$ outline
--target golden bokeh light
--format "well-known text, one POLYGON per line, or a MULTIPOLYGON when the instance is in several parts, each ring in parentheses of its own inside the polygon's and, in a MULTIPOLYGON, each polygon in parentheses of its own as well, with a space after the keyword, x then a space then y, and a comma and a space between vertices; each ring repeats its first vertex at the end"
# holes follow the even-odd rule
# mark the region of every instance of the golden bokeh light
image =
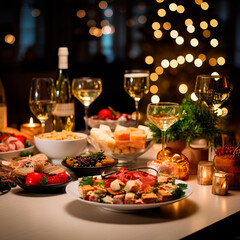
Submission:
POLYGON ((185 58, 182 56, 178 56, 177 59, 178 64, 184 64, 185 62, 185 58))
POLYGON ((202 60, 203 62, 206 61, 206 55, 204 54, 199 54, 198 58, 202 60))
POLYGON ((172 3, 169 5, 169 9, 172 11, 176 11, 178 7, 176 3, 172 3))
POLYGON ((195 31, 195 27, 193 25, 189 25, 188 27, 187 25, 187 30, 189 33, 193 33, 195 31))
POLYGON ((164 68, 168 68, 170 63, 169 62, 167 59, 165 59, 161 61, 161 66, 164 68))
POLYGON ((170 36, 175 39, 176 38, 177 38, 179 34, 177 30, 173 30, 170 32, 170 36))
POLYGON ((211 39, 210 43, 212 47, 217 47, 219 43, 217 39, 211 39))
POLYGON ((192 62, 194 59, 193 55, 191 54, 187 54, 185 58, 188 63, 192 62))
POLYGON ((104 9, 108 7, 108 3, 105 1, 100 1, 98 5, 100 9, 104 9))
POLYGON ((193 25, 193 21, 191 19, 187 19, 186 18, 185 23, 186 26, 193 25))
POLYGON ((177 60, 174 59, 170 61, 170 65, 172 68, 176 68, 178 65, 178 64, 177 60))
POLYGON ((209 61, 209 65, 212 66, 216 66, 217 64, 217 60, 214 58, 210 58, 209 61))
POLYGON ((217 63, 222 66, 223 65, 225 64, 225 58, 224 57, 220 57, 217 59, 217 63))
POLYGON ((153 81, 157 81, 158 79, 158 74, 154 72, 155 73, 151 73, 150 76, 150 80, 153 81))
POLYGON ((182 13, 186 10, 185 9, 183 5, 179 5, 177 8, 177 12, 181 14, 182 13))
POLYGON ((195 93, 194 91, 191 95, 191 99, 194 101, 197 101, 198 99, 198 98, 195 93))
POLYGON ((201 5, 200 5, 203 10, 207 10, 209 8, 209 4, 206 2, 202 2, 201 5))
POLYGON ((87 15, 86 14, 85 10, 81 9, 77 11, 77 14, 76 14, 78 18, 83 18, 87 15))
POLYGON ((147 56, 145 59, 146 64, 150 65, 151 64, 154 62, 154 58, 151 56, 147 56))
POLYGON ((200 27, 204 30, 208 28, 208 23, 206 21, 202 21, 200 24, 200 27))
POLYGON ((161 66, 157 66, 159 67, 156 67, 155 71, 158 75, 162 75, 164 71, 164 70, 161 66))
POLYGON ((4 39, 6 43, 10 44, 14 44, 16 39, 15 40, 15 36, 11 34, 7 34, 4 39))
POLYGON ((158 39, 160 39, 161 38, 163 34, 161 30, 158 30, 154 31, 154 37, 158 39))
POLYGON ((213 27, 217 27, 218 25, 218 21, 216 19, 212 19, 210 22, 210 25, 213 27))
POLYGON ((220 74, 217 72, 213 72, 212 71, 211 76, 218 76, 220 74))
POLYGON ((201 67, 203 63, 201 59, 197 58, 194 60, 194 65, 197 67, 201 67))
POLYGON ((188 90, 188 86, 185 84, 180 84, 179 88, 179 92, 182 94, 185 94, 188 90))
POLYGON ((195 0, 195 3, 198 5, 202 5, 200 4, 204 1, 202 0, 195 0))
POLYGON ((170 30, 171 28, 171 23, 167 22, 166 21, 163 25, 163 28, 166 30, 170 30))
POLYGON ((166 10, 162 8, 163 9, 159 9, 158 11, 158 15, 161 17, 164 17, 166 14, 166 10))
POLYGON ((158 22, 154 22, 153 24, 152 22, 152 27, 154 30, 158 30, 160 27, 160 23, 158 22))
POLYGON ((190 42, 191 46, 196 47, 198 46, 199 42, 196 38, 194 38, 190 40, 190 42))
POLYGON ((209 30, 205 30, 203 31, 203 35, 205 38, 209 38, 211 36, 211 32, 209 30))
POLYGON ((152 85, 150 88, 150 92, 153 94, 156 94, 158 91, 158 87, 156 85, 152 85))
POLYGON ((153 95, 151 98, 151 102, 154 103, 156 103, 160 102, 160 97, 157 95, 153 95))
POLYGON ((184 38, 182 36, 178 36, 175 40, 178 45, 182 45, 184 42, 184 38))
POLYGON ((156 2, 161 3, 165 0, 156 0, 156 2))

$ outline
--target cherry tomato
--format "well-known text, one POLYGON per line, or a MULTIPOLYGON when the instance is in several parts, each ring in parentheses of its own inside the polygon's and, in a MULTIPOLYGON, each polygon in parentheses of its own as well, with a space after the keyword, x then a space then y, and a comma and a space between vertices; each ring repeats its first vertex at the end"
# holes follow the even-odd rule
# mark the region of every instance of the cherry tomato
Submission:
POLYGON ((66 182, 68 179, 68 175, 64 172, 60 173, 58 173, 57 176, 60 180, 60 182, 66 182))
POLYGON ((26 182, 24 182, 28 185, 40 185, 43 180, 44 180, 43 178, 43 174, 37 172, 33 172, 28 174, 27 173, 26 182))
POLYGON ((56 176, 58 175, 54 175, 52 176, 48 176, 47 179, 47 181, 48 179, 47 184, 56 184, 60 183, 60 181, 59 177, 56 176))
POLYGON ((112 114, 110 110, 106 109, 103 109, 99 111, 98 116, 99 116, 103 119, 111 119, 112 118, 112 114))
POLYGON ((9 135, 5 134, 2 134, 0 137, 0 141, 1 141, 9 135))

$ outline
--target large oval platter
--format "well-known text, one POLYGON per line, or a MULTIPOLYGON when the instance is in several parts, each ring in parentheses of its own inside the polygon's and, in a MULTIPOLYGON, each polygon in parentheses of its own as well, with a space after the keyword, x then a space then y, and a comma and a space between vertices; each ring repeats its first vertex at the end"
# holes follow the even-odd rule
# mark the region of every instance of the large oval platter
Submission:
POLYGON ((175 200, 158 203, 150 204, 110 204, 94 202, 89 201, 82 199, 79 197, 78 188, 78 181, 76 181, 72 182, 67 185, 66 190, 67 194, 74 199, 78 200, 81 202, 94 206, 101 207, 107 210, 121 212, 133 212, 140 211, 148 209, 157 208, 166 205, 174 203, 182 200, 188 197, 192 194, 193 190, 191 186, 185 182, 180 180, 175 180, 176 184, 181 183, 187 184, 187 188, 185 190, 185 196, 181 198, 175 200))

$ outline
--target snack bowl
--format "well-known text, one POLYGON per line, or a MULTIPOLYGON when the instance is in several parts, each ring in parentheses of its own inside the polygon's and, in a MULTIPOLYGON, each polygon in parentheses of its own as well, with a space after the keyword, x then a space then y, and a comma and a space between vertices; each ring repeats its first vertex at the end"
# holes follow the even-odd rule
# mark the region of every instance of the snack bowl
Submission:
POLYGON ((132 163, 140 156, 150 149, 153 146, 154 142, 152 139, 146 139, 144 144, 143 140, 136 140, 132 141, 126 140, 121 140, 116 141, 116 144, 108 144, 106 141, 96 140, 90 136, 89 135, 88 140, 88 141, 93 147, 99 151, 104 151, 105 155, 109 157, 118 159, 118 166, 127 166, 132 163))
MULTIPOLYGON (((83 152, 87 145, 87 135, 82 133, 74 132, 71 134, 77 135, 81 138, 75 139, 68 140, 70 139, 63 140, 59 140, 40 138, 39 135, 35 136, 34 137, 35 145, 39 152, 46 154, 50 159, 63 159, 68 156, 74 156, 83 152)), ((45 135, 50 133, 46 133, 42 135, 45 135)))
POLYGON ((13 177, 15 183, 19 186, 26 191, 36 193, 48 193, 57 192, 63 190, 67 185, 69 183, 73 180, 71 175, 67 172, 66 172, 68 175, 68 180, 65 182, 55 184, 51 184, 33 185, 25 184, 25 179, 15 176, 14 175, 14 179, 13 177))
POLYGON ((33 142, 32 141, 28 141, 29 145, 32 145, 28 147, 25 147, 27 148, 12 151, 4 152, 0 152, 0 159, 2 159, 8 161, 12 160, 13 158, 20 157, 24 154, 25 156, 28 153, 36 153, 37 151, 35 146, 33 142))

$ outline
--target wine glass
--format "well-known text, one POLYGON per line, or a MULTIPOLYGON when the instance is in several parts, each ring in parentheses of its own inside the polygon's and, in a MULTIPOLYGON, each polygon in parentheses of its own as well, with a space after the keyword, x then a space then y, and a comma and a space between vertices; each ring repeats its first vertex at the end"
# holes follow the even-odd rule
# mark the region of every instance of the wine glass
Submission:
POLYGON ((148 120, 158 127, 161 131, 162 139, 162 158, 164 161, 165 155, 165 138, 167 129, 170 127, 179 120, 180 116, 180 108, 178 103, 166 102, 161 102, 157 103, 152 103, 148 104, 147 109, 147 116, 148 120))
POLYGON ((88 110, 91 103, 101 94, 102 90, 102 82, 100 78, 82 77, 84 78, 77 78, 73 79, 72 86, 72 91, 74 96, 84 105, 85 111, 85 129, 87 135, 88 133, 88 110))
POLYGON ((49 118, 55 108, 56 104, 56 93, 54 81, 52 78, 33 78, 31 82, 30 92, 29 97, 29 103, 30 109, 32 112, 37 118, 41 123, 42 128, 44 133, 46 119, 47 120, 49 118))
POLYGON ((228 99, 230 95, 231 89, 230 81, 228 76, 220 75, 198 75, 196 78, 195 89, 195 93, 199 100, 205 102, 211 110, 215 111, 218 108, 228 99))
POLYGON ((138 111, 139 102, 144 95, 145 94, 147 94, 149 90, 149 71, 147 70, 125 70, 124 79, 124 88, 127 93, 135 100, 136 116, 136 123, 138 126, 139 116, 139 109, 138 111))

